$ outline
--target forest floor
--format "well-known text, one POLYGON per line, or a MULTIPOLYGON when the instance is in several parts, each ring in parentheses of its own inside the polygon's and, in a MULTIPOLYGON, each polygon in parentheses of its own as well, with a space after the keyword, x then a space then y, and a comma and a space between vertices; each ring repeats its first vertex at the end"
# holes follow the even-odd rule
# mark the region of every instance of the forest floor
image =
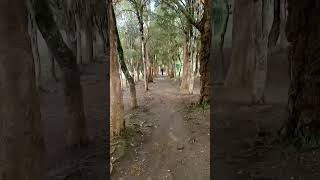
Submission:
MULTIPOLYGON (((211 127, 213 131, 209 134, 210 122, 210 111, 208 106, 199 107, 193 104, 197 101, 199 94, 199 79, 196 80, 194 95, 183 95, 179 93, 179 83, 164 77, 156 77, 154 83, 150 83, 150 91, 144 92, 142 82, 137 83, 137 95, 139 106, 136 110, 130 110, 128 89, 124 88, 124 100, 127 128, 123 143, 116 144, 111 147, 113 167, 112 180, 159 180, 163 179, 182 180, 207 180, 210 176, 210 157, 212 161, 212 177, 216 180, 315 180, 320 179, 320 149, 297 149, 293 146, 282 143, 275 143, 276 133, 287 118, 286 106, 289 82, 287 57, 284 51, 274 51, 269 58, 269 70, 266 94, 267 105, 261 106, 250 106, 250 95, 248 89, 231 89, 216 85, 213 89, 213 103, 210 110, 213 115, 211 127), (210 135, 213 141, 211 148, 214 153, 210 155, 210 135)), ((108 102, 107 97, 108 92, 107 85, 106 64, 95 63, 84 67, 81 79, 84 93, 84 99, 87 118, 88 132, 92 141, 89 146, 77 150, 69 151, 65 148, 65 140, 63 135, 65 131, 63 93, 63 84, 52 81, 43 82, 43 88, 48 91, 40 93, 42 119, 45 127, 47 174, 47 180, 103 180, 108 179, 106 159, 108 158, 106 152, 107 142, 106 135, 108 102)), ((226 61, 231 57, 227 50, 226 61)))
MULTIPOLYGON (((210 111, 209 106, 201 106, 194 105, 199 96, 199 83, 196 84, 194 95, 183 95, 179 93, 179 83, 169 79, 161 76, 154 79, 154 83, 150 83, 148 93, 143 90, 143 83, 138 83, 137 88, 139 103, 139 108, 135 110, 127 110, 127 125, 135 130, 141 133, 131 133, 128 137, 128 146, 125 155, 118 161, 114 162, 114 166, 111 178, 115 180, 210 180, 210 111)), ((124 98, 125 106, 128 107, 129 100, 129 96, 126 90, 124 98)), ((118 154, 116 149, 114 154, 118 154)), ((117 155, 112 155, 112 159, 117 155)))
POLYGON ((268 64, 268 79, 266 93, 266 98, 267 104, 263 106, 250 106, 250 90, 246 89, 226 88, 222 86, 215 86, 213 89, 213 107, 211 108, 213 112, 213 134, 213 153, 211 157, 213 161, 213 178, 217 180, 313 180, 320 179, 320 148, 307 148, 299 149, 284 142, 278 143, 277 132, 281 127, 287 118, 286 106, 289 83, 288 70, 288 60, 284 51, 275 51, 269 55, 268 64))

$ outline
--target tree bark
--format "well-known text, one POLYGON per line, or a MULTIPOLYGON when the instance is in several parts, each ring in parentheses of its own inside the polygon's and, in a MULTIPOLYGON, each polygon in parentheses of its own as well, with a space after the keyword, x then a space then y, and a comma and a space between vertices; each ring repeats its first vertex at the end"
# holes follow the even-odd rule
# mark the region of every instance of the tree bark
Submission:
POLYGON ((279 42, 280 41, 279 43, 282 48, 286 48, 288 44, 288 41, 286 35, 285 28, 287 20, 288 13, 287 10, 287 0, 282 0, 280 3, 280 35, 279 40, 280 38, 279 42))
POLYGON ((38 30, 37 25, 34 18, 33 14, 32 9, 29 10, 28 18, 29 16, 29 30, 31 41, 32 52, 35 66, 35 73, 36 81, 36 85, 40 90, 41 82, 41 64, 39 51, 38 40, 38 30))
POLYGON ((109 31, 110 49, 110 104, 110 127, 111 137, 119 135, 125 127, 124 114, 123 97, 121 87, 121 82, 119 68, 118 60, 117 58, 116 41, 115 26, 114 28, 115 23, 115 19, 113 17, 112 7, 112 3, 108 3, 109 21, 109 27, 111 27, 109 31))
POLYGON ((270 34, 269 33, 268 47, 272 47, 276 46, 277 43, 279 38, 280 32, 280 21, 281 23, 280 14, 281 9, 280 4, 280 0, 274 0, 274 7, 273 22, 270 34))
POLYGON ((116 19, 113 7, 112 10, 112 11, 114 26, 113 24, 116 41, 117 49, 119 57, 119 61, 121 69, 126 79, 129 84, 129 88, 131 99, 131 106, 132 108, 136 108, 138 106, 137 101, 135 84, 134 79, 130 74, 130 73, 125 62, 125 60, 123 50, 120 39, 116 23, 116 19))
POLYGON ((84 30, 85 37, 85 41, 83 53, 83 62, 84 64, 88 64, 93 62, 93 31, 93 27, 91 22, 86 22, 86 26, 84 30))
POLYGON ((211 87, 210 76, 210 70, 211 64, 210 59, 211 39, 212 23, 211 19, 212 9, 213 0, 205 0, 205 7, 204 14, 202 20, 203 25, 200 31, 200 38, 201 42, 200 53, 200 83, 200 96, 199 103, 203 103, 211 101, 210 100, 210 91, 211 87))
POLYGON ((27 10, 24 1, 11 0, 13 1, 0 1, 0 37, 1 41, 0 46, 0 100, 1 98, 0 108, 0 179, 5 180, 41 180, 45 179, 45 170, 44 155, 45 147, 41 121, 39 98, 37 93, 37 89, 35 79, 35 69, 34 65, 30 38, 28 34, 28 25, 27 10))
POLYGON ((77 63, 76 58, 71 50, 67 46, 64 42, 62 37, 53 18, 52 13, 48 5, 48 1, 44 0, 35 0, 33 9, 34 8, 36 20, 40 31, 53 55, 60 67, 63 73, 64 81, 64 87, 66 114, 67 129, 66 136, 67 146, 69 147, 81 145, 86 144, 88 140, 86 126, 86 120, 84 108, 83 98, 83 94, 80 79, 80 74, 77 63))
POLYGON ((225 82, 225 87, 243 87, 250 88, 252 84, 254 68, 255 67, 254 58, 254 53, 247 53, 254 49, 254 44, 251 36, 253 31, 253 23, 248 22, 248 17, 253 17, 253 0, 234 0, 233 21, 232 44, 232 51, 231 64, 228 71, 225 82))
POLYGON ((224 48, 225 34, 226 34, 228 26, 230 13, 230 9, 229 5, 228 0, 224 0, 224 4, 226 11, 226 15, 224 19, 222 33, 221 31, 220 40, 221 38, 220 47, 220 54, 221 58, 222 72, 223 76, 225 75, 226 67, 225 67, 224 50, 223 52, 224 48))
POLYGON ((273 0, 257 0, 254 4, 254 14, 255 19, 254 23, 255 27, 253 34, 255 46, 254 47, 255 68, 254 73, 252 97, 253 104, 265 104, 265 96, 264 96, 267 73, 268 46, 268 40, 270 32, 272 27, 273 17, 274 12, 273 9, 274 4, 273 0))
POLYGON ((192 90, 190 93, 190 84, 192 69, 191 59, 190 44, 190 39, 189 34, 186 34, 186 38, 184 42, 184 54, 182 78, 180 88, 181 93, 186 94, 192 94, 192 90))
POLYGON ((308 138, 307 140, 314 136, 320 137, 320 87, 319 83, 320 71, 320 58, 319 53, 320 43, 320 26, 319 22, 320 8, 320 2, 316 0, 303 1, 299 0, 288 0, 288 19, 286 29, 287 38, 290 43, 288 61, 289 59, 290 84, 288 106, 289 116, 288 121, 284 129, 286 134, 291 136, 308 138))

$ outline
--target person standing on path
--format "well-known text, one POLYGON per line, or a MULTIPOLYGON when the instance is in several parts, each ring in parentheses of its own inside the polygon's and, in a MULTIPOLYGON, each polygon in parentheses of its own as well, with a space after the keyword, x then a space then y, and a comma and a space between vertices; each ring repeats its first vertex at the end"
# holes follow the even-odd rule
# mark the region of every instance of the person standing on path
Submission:
POLYGON ((164 70, 165 69, 161 68, 161 73, 163 77, 163 72, 164 70))

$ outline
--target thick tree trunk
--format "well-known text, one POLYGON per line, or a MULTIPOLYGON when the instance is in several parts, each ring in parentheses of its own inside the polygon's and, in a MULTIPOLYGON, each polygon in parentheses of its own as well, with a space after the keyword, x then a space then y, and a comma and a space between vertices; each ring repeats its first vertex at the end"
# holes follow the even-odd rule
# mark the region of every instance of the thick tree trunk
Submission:
POLYGON ((252 100, 253 104, 265 104, 265 97, 264 95, 266 82, 267 72, 268 47, 268 40, 270 32, 272 27, 273 17, 274 12, 273 9, 274 4, 273 0, 257 0, 254 4, 254 15, 255 19, 254 23, 255 27, 253 34, 254 42, 255 43, 254 50, 255 65, 252 94, 252 100))
POLYGON ((86 144, 88 140, 86 126, 86 121, 84 109, 83 96, 82 89, 80 81, 80 75, 76 59, 73 53, 67 46, 64 42, 62 36, 59 31, 55 22, 51 11, 46 1, 40 0, 35 0, 34 4, 34 8, 36 20, 40 31, 53 55, 60 67, 63 73, 64 79, 64 86, 66 114, 66 121, 68 125, 67 129, 66 136, 67 145, 70 147, 76 145, 86 144))
POLYGON ((201 31, 200 30, 201 35, 200 40, 201 40, 200 55, 200 96, 199 103, 209 102, 210 100, 211 83, 210 80, 210 70, 211 66, 210 57, 211 42, 212 22, 211 18, 212 10, 213 6, 212 8, 213 1, 211 0, 205 0, 206 5, 203 20, 203 27, 201 31))
POLYGON ((41 180, 45 179, 44 146, 43 128, 41 122, 40 108, 35 79, 35 72, 29 34, 28 33, 28 22, 26 10, 25 1, 11 0, 13 1, 0 1, 0 37, 1 41, 0 46, 0 97, 1 101, 0 106, 0 179, 5 180, 41 180))
MULTIPOLYGON (((36 86, 39 88, 41 88, 41 66, 39 50, 38 41, 38 30, 37 25, 33 16, 33 12, 29 12, 28 18, 29 26, 29 30, 31 41, 32 52, 35 66, 35 72, 36 82, 36 86)), ((31 11, 33 10, 28 10, 31 11)))
POLYGON ((108 4, 109 20, 109 27, 111 27, 109 31, 110 49, 110 128, 111 136, 116 136, 120 134, 125 127, 124 114, 123 97, 121 87, 121 81, 120 77, 119 66, 117 57, 116 42, 116 37, 114 24, 115 24, 113 17, 112 8, 112 4, 110 3, 108 4))
POLYGON ((116 23, 116 19, 113 8, 112 9, 113 19, 114 25, 111 27, 114 27, 114 31, 116 40, 117 49, 119 57, 119 61, 121 69, 126 79, 129 84, 129 88, 131 99, 131 104, 132 108, 136 108, 138 106, 137 103, 136 91, 134 79, 130 74, 130 73, 125 62, 123 49, 121 43, 117 27, 116 23))
POLYGON ((249 22, 247 17, 253 17, 252 12, 253 14, 253 0, 237 0, 234 2, 233 19, 232 46, 232 51, 231 64, 228 71, 225 82, 225 87, 247 87, 247 88, 251 87, 252 82, 253 78, 253 74, 255 65, 254 60, 254 54, 250 52, 254 47, 254 44, 251 35, 253 31, 253 23, 249 22))
POLYGON ((191 59, 190 55, 191 57, 190 47, 189 49, 190 44, 189 35, 186 34, 186 38, 184 44, 184 54, 182 78, 180 88, 181 93, 186 94, 191 94, 194 92, 190 92, 190 85, 192 69, 191 59))
POLYGON ((316 0, 300 1, 302 0, 288 0, 288 20, 286 30, 288 40, 291 44, 289 48, 289 57, 288 55, 291 84, 290 85, 288 107, 289 114, 288 123, 286 124, 285 133, 291 136, 309 138, 315 136, 319 137, 320 133, 320 87, 319 83, 320 71, 320 58, 319 53, 320 43, 320 26, 319 22, 320 10, 320 1, 316 0))

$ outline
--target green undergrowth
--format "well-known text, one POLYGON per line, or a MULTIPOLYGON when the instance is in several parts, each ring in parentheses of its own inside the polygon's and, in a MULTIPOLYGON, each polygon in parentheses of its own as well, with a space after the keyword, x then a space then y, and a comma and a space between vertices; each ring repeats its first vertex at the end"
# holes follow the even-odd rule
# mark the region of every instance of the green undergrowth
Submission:
POLYGON ((191 111, 194 112, 203 112, 209 110, 210 110, 210 104, 206 102, 199 104, 195 104, 191 106, 191 111))

